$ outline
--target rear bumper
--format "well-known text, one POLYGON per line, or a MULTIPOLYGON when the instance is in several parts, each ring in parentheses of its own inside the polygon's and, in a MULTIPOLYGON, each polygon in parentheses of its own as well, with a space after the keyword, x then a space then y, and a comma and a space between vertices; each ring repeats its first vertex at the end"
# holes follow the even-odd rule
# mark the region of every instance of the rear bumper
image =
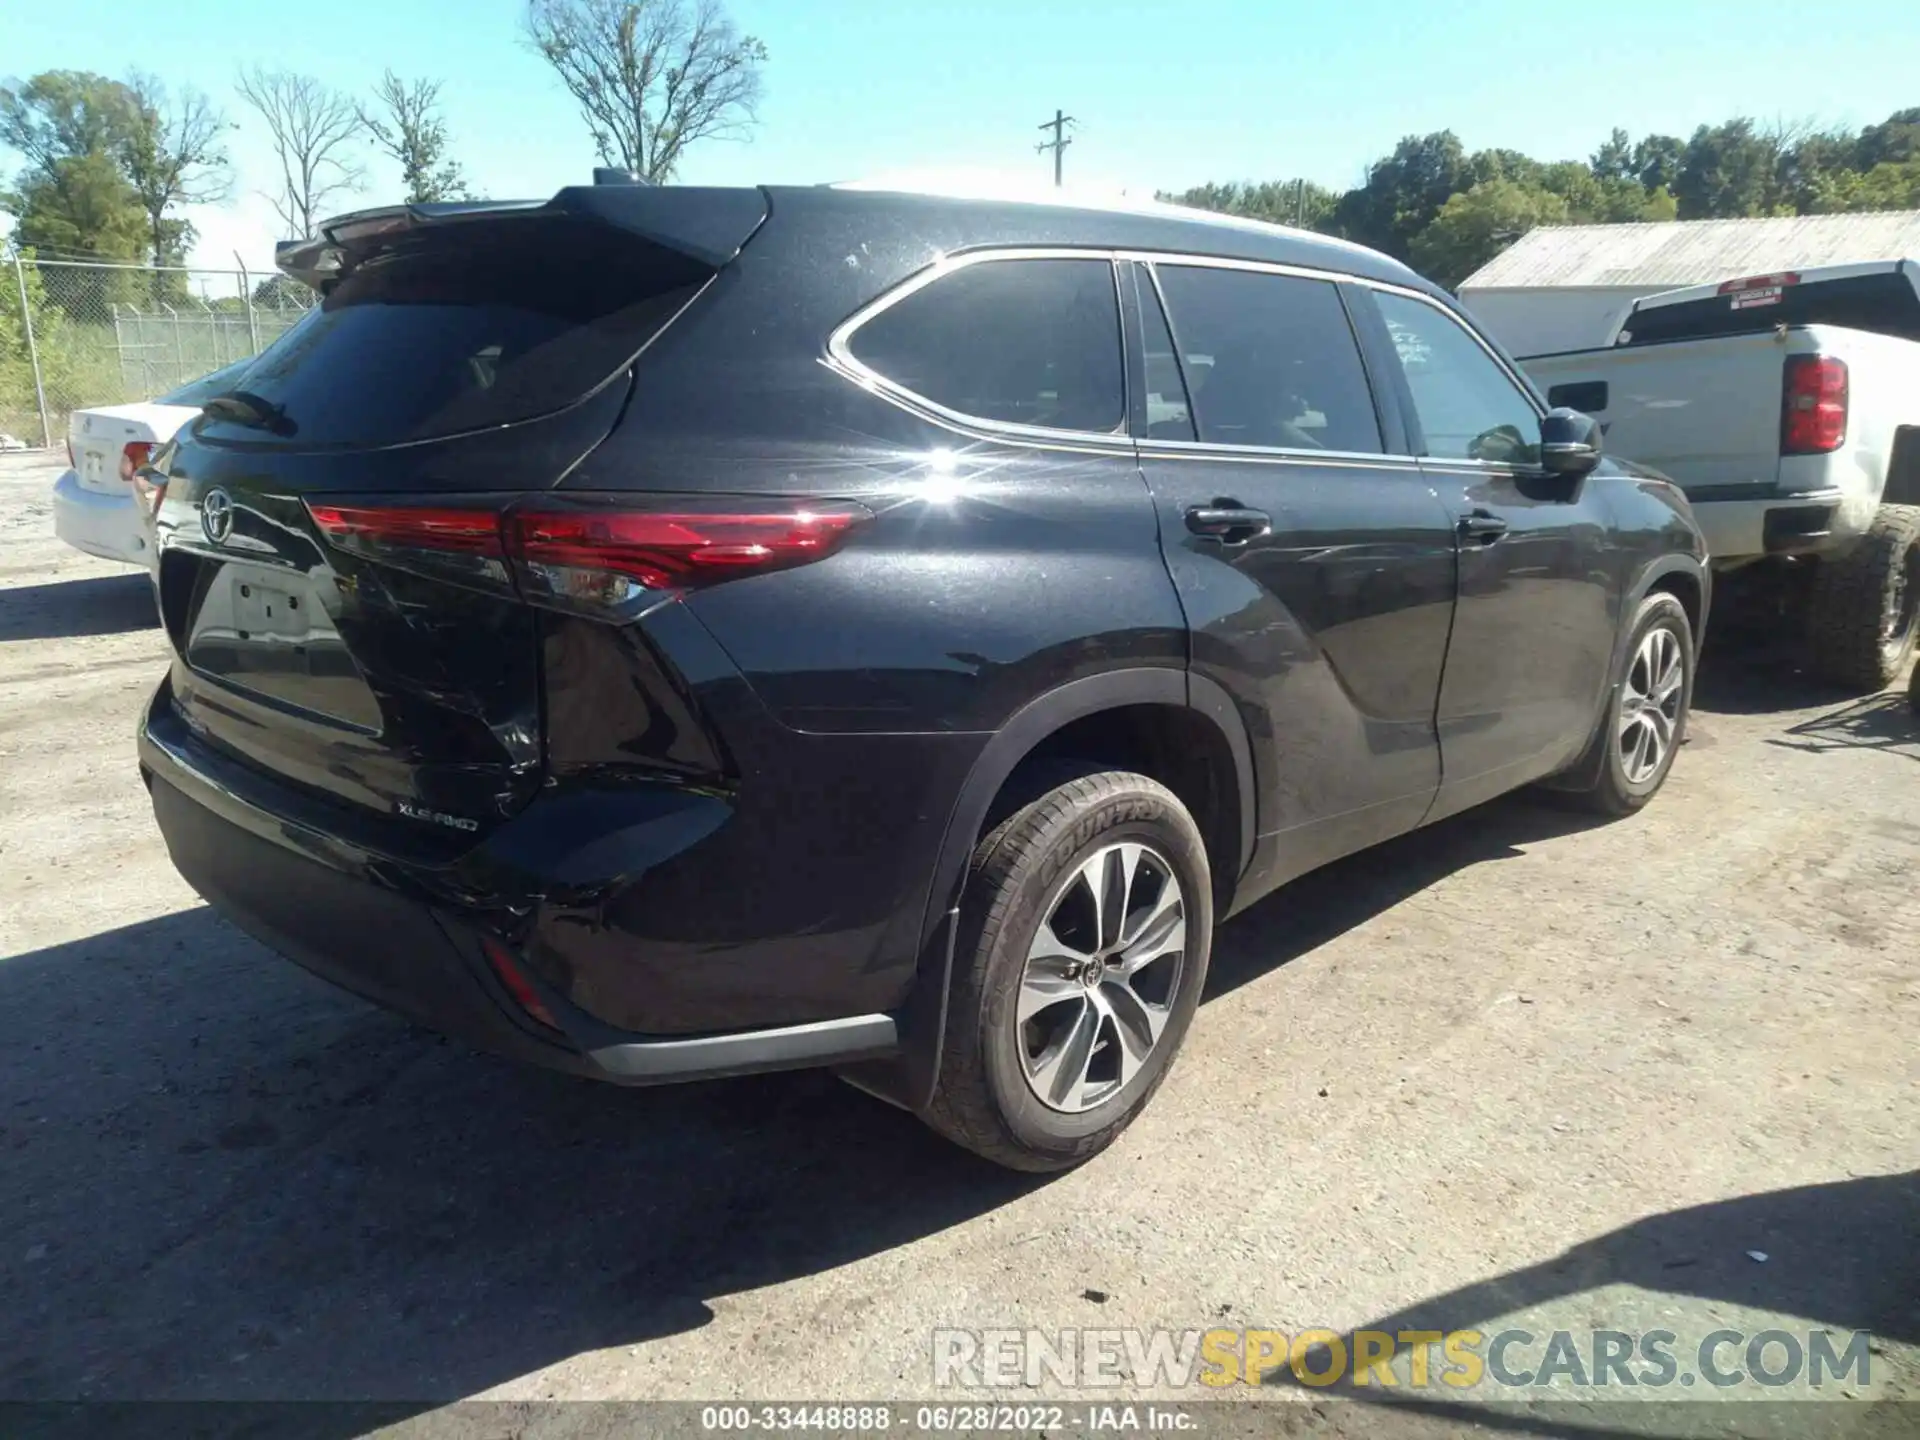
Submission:
POLYGON ((888 1014, 869 1013, 707 1034, 642 1034, 611 1027, 578 1007, 502 945, 517 921, 511 901, 484 893, 476 879, 496 865, 481 856, 448 866, 430 859, 376 854, 277 806, 271 813, 242 798, 231 763, 199 746, 172 713, 164 685, 140 730, 138 752, 157 820, 177 870, 233 924, 317 975, 440 1032, 529 1063, 617 1083, 645 1084, 882 1058, 897 1053, 896 1021, 888 1014), (489 948, 515 962, 517 981, 535 994, 556 1027, 541 1024, 514 998, 489 957, 489 948))
POLYGON ((56 537, 75 548, 100 558, 141 566, 148 564, 148 544, 132 492, 107 494, 82 487, 75 472, 69 469, 56 480, 52 494, 56 537))
POLYGON ((1754 500, 1690 500, 1691 507, 1705 539, 1712 561, 1748 559, 1764 556, 1819 553, 1845 543, 1851 532, 1846 528, 1842 493, 1838 488, 1790 495, 1777 494, 1754 500))

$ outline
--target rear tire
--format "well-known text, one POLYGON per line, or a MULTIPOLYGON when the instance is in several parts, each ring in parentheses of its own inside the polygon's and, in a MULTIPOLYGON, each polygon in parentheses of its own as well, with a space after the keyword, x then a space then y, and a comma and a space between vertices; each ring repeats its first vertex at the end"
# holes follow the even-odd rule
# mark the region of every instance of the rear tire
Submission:
POLYGON ((923 1119, 946 1137, 998 1164, 1023 1171, 1056 1171, 1081 1163, 1109 1145, 1151 1099, 1179 1048, 1205 985, 1212 930, 1212 879, 1200 830, 1177 796, 1147 776, 1104 771, 1066 780, 1006 817, 977 846, 963 900, 939 1078, 923 1119))
POLYGON ((1920 610, 1920 506, 1881 505, 1867 533, 1845 555, 1818 564, 1811 588, 1808 636, 1812 668, 1823 677, 1857 692, 1878 692, 1894 682, 1914 650, 1920 610))
POLYGON ((1592 766, 1597 776, 1591 785, 1563 790, 1571 804, 1606 815, 1623 816, 1643 808, 1662 787, 1685 736, 1695 674, 1695 642, 1687 612, 1675 595, 1657 591, 1640 603, 1624 651, 1623 672, 1614 679, 1601 729, 1593 741, 1599 755, 1590 750, 1576 771, 1592 766))

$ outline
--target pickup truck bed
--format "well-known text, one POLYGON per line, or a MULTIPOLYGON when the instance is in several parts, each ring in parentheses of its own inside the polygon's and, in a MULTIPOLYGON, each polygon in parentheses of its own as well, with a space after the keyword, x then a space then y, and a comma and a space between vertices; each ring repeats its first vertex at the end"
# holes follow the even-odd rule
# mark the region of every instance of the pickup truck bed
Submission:
POLYGON ((1920 343, 1831 326, 1807 326, 1752 334, 1677 340, 1537 357, 1520 362, 1552 404, 1573 406, 1601 419, 1609 451, 1649 465, 1674 478, 1691 501, 1715 560, 1723 569, 1770 555, 1817 554, 1864 534, 1884 496, 1887 475, 1920 465, 1920 343), (1782 431, 1788 357, 1796 356, 1827 356, 1845 363, 1848 387, 1846 429, 1840 448, 1827 453, 1783 454, 1782 431))
POLYGON ((1607 348, 1527 357, 1519 362, 1552 404, 1583 411, 1600 420, 1608 450, 1670 476, 1688 496, 1717 569, 1767 586, 1781 610, 1801 609, 1813 666, 1856 689, 1878 689, 1894 680, 1913 652, 1920 626, 1920 286, 1920 263, 1903 259, 1751 277, 1636 300, 1607 348))

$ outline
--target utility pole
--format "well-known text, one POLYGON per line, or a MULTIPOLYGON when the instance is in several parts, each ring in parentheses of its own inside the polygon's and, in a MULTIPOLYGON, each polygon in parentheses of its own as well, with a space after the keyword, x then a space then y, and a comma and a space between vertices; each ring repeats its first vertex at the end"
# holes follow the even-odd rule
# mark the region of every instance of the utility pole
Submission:
POLYGON ((1054 119, 1041 125, 1040 130, 1053 130, 1053 139, 1036 146, 1036 152, 1041 154, 1051 149, 1054 159, 1054 183, 1057 189, 1062 185, 1062 166, 1064 150, 1073 140, 1065 134, 1065 128, 1078 122, 1057 108, 1054 119))

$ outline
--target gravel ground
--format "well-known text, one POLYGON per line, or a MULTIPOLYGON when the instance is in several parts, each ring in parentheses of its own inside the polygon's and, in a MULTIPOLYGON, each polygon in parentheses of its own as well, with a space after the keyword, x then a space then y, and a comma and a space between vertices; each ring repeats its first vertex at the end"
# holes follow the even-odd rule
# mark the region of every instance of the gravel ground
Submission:
MULTIPOLYGON (((633 1093, 525 1071, 427 1035, 309 978, 218 921, 171 871, 132 761, 131 730, 165 660, 144 576, 77 555, 52 539, 47 461, 0 456, 0 1010, 12 1030, 0 1066, 0 1399, 384 1399, 436 1434, 470 1412, 430 1412, 450 1400, 934 1397, 934 1329, 1120 1327, 1673 1329, 1689 1342, 1715 1329, 1874 1330, 1871 1379, 1814 1391, 1735 1388, 1715 1407, 1591 1406, 1582 1433, 1920 1434, 1920 1292, 1920 729, 1895 694, 1849 703, 1762 655, 1714 637, 1691 742, 1663 796, 1640 818, 1599 826, 1524 798, 1497 803, 1306 878, 1221 930, 1211 993, 1170 1082, 1122 1143, 1078 1172, 1044 1182, 993 1171, 827 1076, 802 1074, 633 1093), (1755 1396, 1856 1400, 1785 1413, 1755 1396)), ((1215 1419, 1272 1433, 1452 1434, 1469 1427, 1448 1393, 1394 1411, 1269 1388, 1306 1404, 1215 1419)), ((1067 1401, 1145 1399, 1138 1390, 1064 1392, 1067 1401)), ((1551 1425, 1475 1414, 1501 1432, 1551 1425)), ((518 1434, 558 1422, 516 1410, 518 1434)))

